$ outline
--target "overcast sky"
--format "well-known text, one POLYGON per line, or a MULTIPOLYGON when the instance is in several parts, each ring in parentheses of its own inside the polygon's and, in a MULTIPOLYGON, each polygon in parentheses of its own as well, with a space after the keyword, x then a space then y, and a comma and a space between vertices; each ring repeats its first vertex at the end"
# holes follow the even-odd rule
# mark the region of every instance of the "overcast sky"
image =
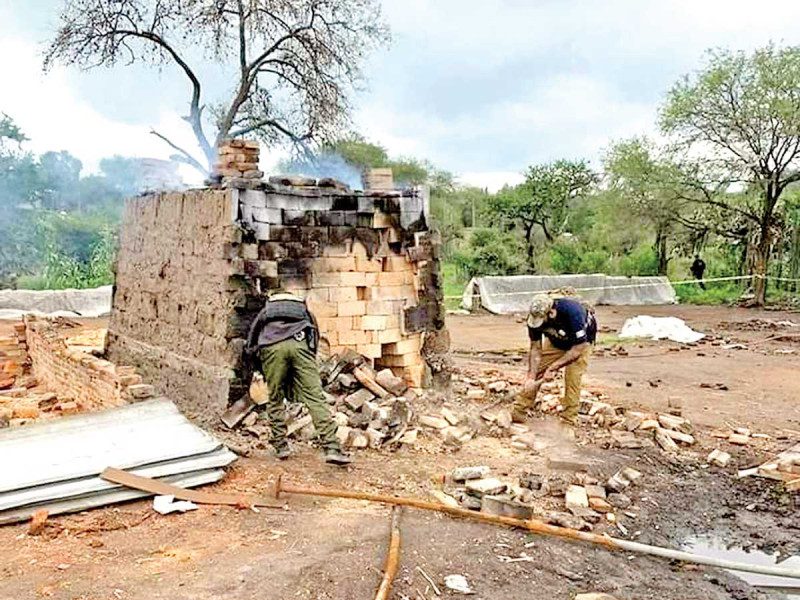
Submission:
MULTIPOLYGON (((800 44, 800 1, 791 0, 384 0, 384 12, 393 34, 392 46, 374 55, 366 67, 368 89, 356 97, 355 125, 369 140, 383 144, 393 154, 427 158, 468 182, 494 189, 506 182, 516 182, 527 165, 557 158, 587 158, 596 163, 604 148, 615 139, 654 131, 657 110, 664 93, 677 78, 701 66, 705 49, 712 47, 752 48, 772 42, 800 44)), ((122 67, 85 72, 61 68, 44 75, 41 69, 41 52, 55 25, 60 0, 0 0, 0 109, 14 118, 32 140, 29 147, 35 151, 67 150, 79 157, 91 171, 102 157, 114 154, 167 157, 171 152, 148 133, 153 126, 191 147, 192 134, 179 116, 186 111, 187 87, 175 72, 122 67)))

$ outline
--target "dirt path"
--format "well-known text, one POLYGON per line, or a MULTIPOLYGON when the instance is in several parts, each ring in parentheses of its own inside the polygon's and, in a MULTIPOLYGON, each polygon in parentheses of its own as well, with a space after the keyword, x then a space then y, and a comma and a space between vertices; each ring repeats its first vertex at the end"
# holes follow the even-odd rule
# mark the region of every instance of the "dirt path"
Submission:
MULTIPOLYGON (((759 343, 748 350, 728 349, 707 343, 684 349, 672 342, 625 342, 628 357, 596 353, 588 370, 587 385, 605 392, 621 405, 663 410, 669 397, 682 398, 685 415, 697 423, 710 426, 719 426, 727 423, 752 426, 768 432, 786 428, 800 431, 800 339, 759 343), (703 388, 701 384, 725 384, 727 391, 703 388), (790 349, 793 354, 779 354, 790 349)), ((626 319, 640 314, 655 316, 677 316, 698 331, 720 335, 749 344, 783 332, 800 334, 800 314, 796 313, 692 306, 653 307, 598 307, 598 321, 601 327, 601 340, 608 339, 619 330, 626 319), (754 320, 793 321, 797 327, 751 329, 754 320)), ((449 323, 452 333, 454 351, 461 354, 462 362, 481 360, 479 354, 509 351, 523 352, 528 343, 524 324, 516 317, 488 315, 484 316, 450 316, 449 323)))
MULTIPOLYGON (((623 466, 632 466, 645 474, 630 492, 632 505, 619 516, 631 539, 675 547, 690 535, 716 529, 733 542, 796 551, 800 534, 796 503, 767 479, 736 480, 736 468, 756 463, 800 438, 787 433, 745 450, 721 444, 735 455, 728 470, 702 468, 702 457, 718 443, 702 428, 732 421, 779 434, 781 428, 798 428, 799 358, 773 352, 789 345, 780 343, 756 350, 725 350, 711 344, 670 353, 663 344, 626 344, 630 356, 596 356, 589 369, 589 384, 603 390, 616 403, 664 408, 668 396, 683 396, 686 414, 701 425, 698 446, 682 453, 681 461, 670 460, 656 450, 611 450, 595 430, 579 429, 577 441, 565 435, 552 418, 537 419, 532 426, 537 435, 553 442, 537 452, 513 449, 508 438, 480 436, 456 450, 424 443, 411 450, 358 452, 355 466, 342 472, 325 466, 315 451, 301 444, 292 460, 279 464, 267 455, 240 460, 223 482, 207 489, 266 492, 280 469, 292 481, 428 498, 434 479, 456 466, 487 463, 500 478, 548 470, 548 458, 567 449, 588 461, 591 474, 602 480, 623 466), (727 383, 727 393, 698 387, 699 383, 727 383)), ((0 599, 129 600, 372 599, 380 578, 388 533, 389 511, 386 507, 358 502, 288 497, 286 510, 246 511, 228 507, 204 507, 186 514, 159 516, 143 501, 51 519, 43 536, 28 537, 25 525, 0 527, 0 599)), ((455 594, 436 595, 416 567, 421 567, 441 588, 446 574, 464 574, 480 599, 571 600, 577 592, 609 592, 620 600, 709 600, 766 598, 736 578, 714 570, 689 567, 471 522, 410 510, 403 515, 401 566, 392 596, 393 600, 455 598, 455 594), (525 554, 531 561, 502 562, 525 554)), ((478 372, 522 372, 518 361, 498 353, 526 347, 524 326, 511 317, 454 317, 449 320, 460 364, 478 372)), ((677 314, 697 328, 748 342, 775 333, 722 327, 721 322, 751 322, 751 318, 798 320, 798 315, 670 306, 646 311, 651 314, 677 314)), ((644 311, 601 308, 600 324, 617 329, 626 317, 644 311)), ((622 536, 621 530, 601 521, 594 531, 622 536)), ((564 499, 545 498, 540 509, 549 510, 564 499)))

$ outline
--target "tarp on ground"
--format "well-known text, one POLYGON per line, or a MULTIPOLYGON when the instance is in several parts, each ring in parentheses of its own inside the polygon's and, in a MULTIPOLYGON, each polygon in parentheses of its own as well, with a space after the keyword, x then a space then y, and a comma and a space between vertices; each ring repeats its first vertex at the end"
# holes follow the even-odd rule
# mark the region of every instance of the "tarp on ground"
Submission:
POLYGON ((109 315, 111 308, 112 285, 86 289, 43 290, 0 290, 0 319, 19 319, 22 315, 30 313, 44 316, 99 317, 109 315))
POLYGON ((677 302, 675 291, 666 277, 652 276, 634 277, 610 276, 603 274, 577 274, 569 275, 493 276, 473 278, 466 286, 462 299, 462 307, 468 310, 474 310, 481 307, 495 314, 506 314, 523 313, 527 311, 532 296, 537 293, 568 287, 575 289, 581 297, 596 305, 649 305, 672 304, 677 302))

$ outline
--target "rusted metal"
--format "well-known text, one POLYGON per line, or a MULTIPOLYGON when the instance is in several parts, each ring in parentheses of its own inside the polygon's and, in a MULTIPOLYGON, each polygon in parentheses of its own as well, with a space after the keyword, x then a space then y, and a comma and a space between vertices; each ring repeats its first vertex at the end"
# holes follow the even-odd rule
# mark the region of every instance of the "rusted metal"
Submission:
POLYGON ((363 500, 399 506, 408 506, 424 510, 430 510, 478 521, 522 529, 536 533, 596 544, 612 550, 622 550, 691 563, 705 565, 737 571, 742 571, 788 578, 800 579, 800 569, 784 568, 731 561, 655 546, 549 525, 537 520, 525 520, 476 512, 470 510, 409 498, 318 487, 300 486, 284 482, 280 476, 276 483, 275 495, 282 492, 290 494, 305 495, 363 500))
POLYGON ((573 530, 568 528, 550 525, 537 520, 525 520, 508 517, 477 512, 466 509, 447 506, 437 503, 410 498, 328 488, 305 486, 301 486, 286 482, 280 475, 275 486, 276 498, 281 493, 362 500, 401 506, 407 506, 419 509, 446 513, 453 516, 515 528, 523 529, 536 533, 569 539, 584 541, 600 545, 610 549, 619 549, 619 545, 611 538, 595 534, 573 530))
POLYGON ((394 505, 392 509, 390 532, 390 539, 385 564, 383 577, 376 593, 375 600, 387 600, 389 596, 394 578, 399 568, 401 537, 399 522, 402 511, 402 507, 398 505, 394 505))

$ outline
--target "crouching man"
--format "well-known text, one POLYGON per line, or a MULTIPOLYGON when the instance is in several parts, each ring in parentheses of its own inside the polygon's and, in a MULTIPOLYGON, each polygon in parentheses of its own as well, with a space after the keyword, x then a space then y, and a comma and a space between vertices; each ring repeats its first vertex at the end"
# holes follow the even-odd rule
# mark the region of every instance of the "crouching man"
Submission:
POLYGON ((529 337, 531 343, 527 376, 522 391, 518 396, 513 407, 512 417, 515 422, 524 422, 527 417, 527 411, 535 405, 536 397, 543 382, 551 379, 559 369, 565 368, 565 385, 561 417, 570 424, 576 424, 580 400, 581 379, 588 366, 588 360, 596 338, 597 326, 594 312, 575 298, 555 298, 542 294, 536 296, 532 301, 527 321, 529 337))
POLYGON ((259 312, 251 326, 247 342, 246 353, 259 365, 268 389, 266 408, 271 430, 271 442, 277 458, 283 460, 289 457, 290 449, 287 440, 287 427, 285 417, 284 398, 304 403, 312 419, 317 435, 325 453, 326 462, 340 466, 349 464, 352 459, 343 453, 336 435, 337 427, 333 420, 324 396, 316 359, 316 354, 319 337, 316 321, 303 299, 288 293, 277 293, 270 296, 264 308, 259 312))

